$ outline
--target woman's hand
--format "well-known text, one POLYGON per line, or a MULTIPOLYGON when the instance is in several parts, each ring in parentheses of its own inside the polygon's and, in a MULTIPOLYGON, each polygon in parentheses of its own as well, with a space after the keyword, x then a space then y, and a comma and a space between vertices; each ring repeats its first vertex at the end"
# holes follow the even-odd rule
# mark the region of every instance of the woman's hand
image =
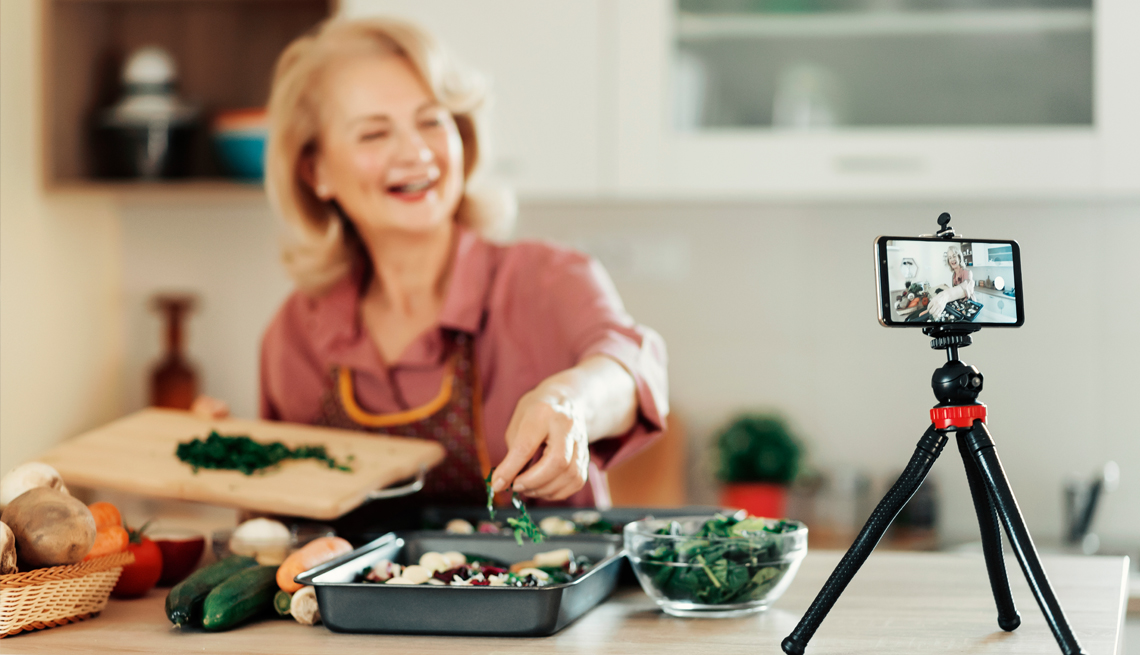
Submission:
POLYGON ((943 292, 935 295, 930 301, 928 309, 929 314, 933 319, 937 319, 943 314, 946 305, 949 301, 949 292, 943 292))
POLYGON ((230 409, 227 403, 218 399, 204 395, 200 395, 194 401, 191 406, 190 411, 198 417, 211 420, 228 418, 230 415, 230 409))
POLYGON ((515 491, 532 497, 553 500, 562 500, 579 491, 587 481, 589 458, 589 445, 587 421, 580 405, 561 389, 543 384, 521 398, 506 432, 507 454, 494 472, 492 487, 496 493, 510 487, 515 491), (523 474, 519 474, 543 444, 546 448, 541 458, 523 474))

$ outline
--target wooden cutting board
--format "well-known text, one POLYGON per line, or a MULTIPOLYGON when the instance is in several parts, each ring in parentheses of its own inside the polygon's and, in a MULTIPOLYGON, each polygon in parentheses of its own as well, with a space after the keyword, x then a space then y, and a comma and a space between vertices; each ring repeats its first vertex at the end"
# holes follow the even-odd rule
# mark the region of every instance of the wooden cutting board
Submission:
POLYGON ((193 501, 263 512, 325 520, 336 518, 361 505, 369 492, 415 476, 422 468, 436 465, 446 456, 443 447, 436 442, 289 423, 232 419, 206 420, 181 410, 145 409, 65 442, 37 459, 57 469, 67 485, 114 489, 142 495, 193 501), (329 455, 342 464, 352 454, 351 472, 337 471, 316 460, 285 461, 279 468, 247 476, 238 471, 202 470, 196 473, 174 455, 178 444, 196 437, 205 438, 213 428, 223 435, 245 435, 261 442, 279 441, 291 447, 302 445, 324 445, 329 455))

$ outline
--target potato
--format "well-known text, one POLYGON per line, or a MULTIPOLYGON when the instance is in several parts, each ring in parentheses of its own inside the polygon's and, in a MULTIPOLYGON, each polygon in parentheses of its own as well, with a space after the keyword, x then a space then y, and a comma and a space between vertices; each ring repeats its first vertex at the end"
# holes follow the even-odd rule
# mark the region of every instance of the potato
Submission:
POLYGON ((17 497, 31 489, 39 487, 48 487, 67 493, 68 491, 59 473, 51 466, 38 462, 28 462, 15 468, 0 479, 0 512, 17 497))
POLYGON ((14 536, 8 525, 0 522, 0 575, 18 572, 17 563, 17 556, 14 536))
POLYGON ((93 515, 83 503, 63 492, 45 487, 40 487, 29 490, 13 500, 4 510, 0 520, 11 528, 16 542, 16 550, 22 567, 35 568, 71 564, 81 561, 93 546, 96 536, 96 528, 93 515))

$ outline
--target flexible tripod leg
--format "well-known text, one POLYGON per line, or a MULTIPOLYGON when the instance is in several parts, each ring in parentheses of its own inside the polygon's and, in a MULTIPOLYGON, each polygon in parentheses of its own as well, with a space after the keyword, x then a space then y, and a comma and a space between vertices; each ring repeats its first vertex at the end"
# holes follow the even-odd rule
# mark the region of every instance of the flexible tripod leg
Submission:
POLYGON ((966 442, 965 431, 959 431, 957 441, 978 520, 984 556, 992 590, 998 611, 998 624, 1005 631, 1015 630, 1020 624, 1020 618, 1013 601, 1005 566, 1000 533, 1000 525, 994 504, 966 442))
POLYGON ((781 644, 783 651, 789 655, 802 655, 807 644, 839 597, 881 538, 899 512, 923 482, 947 441, 947 437, 931 425, 918 443, 910 461, 904 471, 875 509, 857 537, 794 630, 781 644))
POLYGON ((1042 612, 1058 644, 1065 655, 1076 655, 1085 653, 1071 630, 1050 585, 994 447, 994 443, 984 423, 976 419, 971 429, 964 432, 963 440, 982 477, 1003 524, 1023 572, 1042 612))

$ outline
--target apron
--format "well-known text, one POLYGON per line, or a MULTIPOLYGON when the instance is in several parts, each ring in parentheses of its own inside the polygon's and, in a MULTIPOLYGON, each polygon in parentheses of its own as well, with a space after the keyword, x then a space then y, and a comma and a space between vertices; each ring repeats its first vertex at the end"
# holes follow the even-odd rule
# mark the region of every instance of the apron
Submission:
POLYGON ((446 449, 446 458, 426 474, 424 490, 416 495, 419 501, 432 504, 479 506, 487 502, 485 479, 491 468, 483 435, 481 384, 478 373, 473 337, 463 332, 444 331, 445 346, 449 354, 447 368, 438 395, 426 404, 395 413, 372 414, 359 407, 354 393, 352 371, 345 366, 332 369, 332 383, 322 398, 317 425, 437 441, 446 449))

